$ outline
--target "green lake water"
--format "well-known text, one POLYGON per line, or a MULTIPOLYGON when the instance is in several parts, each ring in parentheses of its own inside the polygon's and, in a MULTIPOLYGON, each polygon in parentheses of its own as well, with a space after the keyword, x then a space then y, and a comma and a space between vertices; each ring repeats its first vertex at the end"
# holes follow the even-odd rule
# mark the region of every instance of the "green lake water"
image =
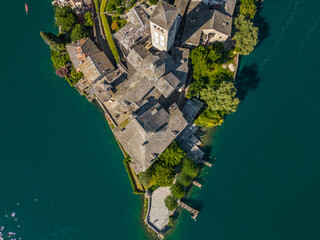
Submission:
MULTIPOLYGON (((192 206, 199 208, 201 212, 196 223, 191 219, 189 213, 184 212, 174 234, 168 239, 261 240, 320 240, 320 126, 320 104, 318 99, 320 94, 319 54, 320 20, 320 0, 265 0, 263 9, 256 22, 261 26, 260 44, 250 56, 241 58, 237 84, 242 102, 237 112, 229 116, 218 130, 211 146, 212 155, 217 159, 212 169, 206 167, 201 177, 204 183, 201 190, 195 189, 188 201, 192 206)), ((54 74, 47 46, 42 41, 38 31, 55 31, 51 1, 35 0, 29 2, 29 16, 24 13, 24 1, 16 0, 6 3, 3 12, 1 45, 0 144, 0 227, 3 239, 40 240, 80 240, 147 239, 138 220, 141 207, 139 196, 134 196, 123 163, 123 157, 101 113, 70 87, 68 83, 54 74), (16 234, 8 237, 8 231, 16 234)))

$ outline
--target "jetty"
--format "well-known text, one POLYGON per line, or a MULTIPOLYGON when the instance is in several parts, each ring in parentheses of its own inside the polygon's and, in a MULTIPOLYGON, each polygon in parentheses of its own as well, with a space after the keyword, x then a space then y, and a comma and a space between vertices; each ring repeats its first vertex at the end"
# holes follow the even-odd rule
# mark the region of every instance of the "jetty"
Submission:
POLYGON ((201 163, 211 168, 212 168, 213 165, 210 163, 202 159, 201 161, 200 159, 200 163, 201 163))
POLYGON ((193 180, 192 179, 192 184, 196 186, 201 189, 202 185, 202 184, 199 183, 193 180))
POLYGON ((197 215, 198 217, 199 211, 195 209, 194 209, 183 202, 181 201, 178 202, 178 206, 179 206, 184 209, 190 212, 191 214, 191 218, 193 218, 196 222, 197 215))

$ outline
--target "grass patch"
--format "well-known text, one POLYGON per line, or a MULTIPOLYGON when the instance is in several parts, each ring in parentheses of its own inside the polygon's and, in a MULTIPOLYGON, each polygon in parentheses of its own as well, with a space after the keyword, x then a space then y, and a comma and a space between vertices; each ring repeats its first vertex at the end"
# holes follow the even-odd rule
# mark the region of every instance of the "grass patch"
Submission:
POLYGON ((144 189, 130 165, 130 163, 127 158, 124 160, 124 164, 130 181, 133 189, 133 193, 136 194, 144 194, 144 189))
MULTIPOLYGON (((113 40, 111 31, 107 18, 104 14, 100 14, 101 18, 104 29, 105 34, 110 48, 115 59, 117 63, 120 61, 120 58, 115 44, 113 40)), ((106 8, 107 0, 102 0, 100 8, 100 12, 105 12, 106 8)))

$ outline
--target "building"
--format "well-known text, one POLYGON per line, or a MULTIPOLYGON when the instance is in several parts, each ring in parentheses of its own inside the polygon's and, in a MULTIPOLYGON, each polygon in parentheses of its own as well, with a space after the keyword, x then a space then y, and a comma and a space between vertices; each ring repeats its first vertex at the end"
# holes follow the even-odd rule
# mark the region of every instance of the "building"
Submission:
POLYGON ((127 53, 132 50, 133 47, 138 44, 142 42, 147 41, 150 37, 150 30, 149 17, 144 8, 143 5, 138 5, 133 8, 129 11, 127 15, 130 22, 128 23, 113 35, 113 36, 121 46, 122 50, 127 53))
POLYGON ((181 0, 177 2, 178 6, 174 6, 162 0, 160 0, 157 5, 150 19, 150 27, 152 42, 152 46, 160 51, 170 51, 174 44, 175 38, 177 32, 183 16, 185 9, 186 4, 187 6, 187 0, 181 0))
POLYGON ((81 71, 84 75, 85 78, 88 82, 90 84, 100 79, 105 74, 109 72, 114 70, 114 67, 110 61, 103 52, 99 50, 90 38, 85 38, 72 43, 71 43, 66 46, 66 49, 74 66, 77 71, 81 71))
POLYGON ((134 171, 138 174, 146 170, 183 130, 188 124, 183 114, 171 96, 175 92, 179 89, 181 82, 168 65, 168 62, 164 61, 162 57, 158 55, 154 55, 141 45, 137 45, 132 50, 127 57, 129 68, 128 78, 113 88, 113 92, 111 98, 104 104, 109 113, 112 120, 116 126, 113 131, 115 136, 125 150, 130 156, 132 161, 131 165, 134 171))
POLYGON ((182 40, 182 45, 189 47, 194 47, 207 44, 207 43, 222 42, 226 41, 231 35, 232 25, 232 17, 215 9, 211 9, 208 5, 201 1, 191 1, 187 12, 185 26, 183 35, 182 40))

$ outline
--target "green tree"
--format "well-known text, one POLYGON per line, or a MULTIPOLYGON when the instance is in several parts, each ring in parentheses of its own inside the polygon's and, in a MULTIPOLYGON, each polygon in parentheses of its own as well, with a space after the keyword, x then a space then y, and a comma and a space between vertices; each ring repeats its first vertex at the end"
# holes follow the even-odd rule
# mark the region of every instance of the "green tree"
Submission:
POLYGON ((220 126, 223 122, 223 120, 224 114, 217 111, 215 111, 213 112, 208 109, 206 109, 195 121, 194 123, 198 126, 204 128, 211 128, 215 126, 220 126))
POLYGON ((180 173, 177 179, 177 182, 182 185, 186 187, 188 187, 191 183, 192 179, 187 175, 183 173, 180 173))
POLYGON ((159 160, 165 162, 166 165, 174 166, 178 165, 186 154, 186 152, 180 148, 180 147, 176 141, 175 141, 159 156, 159 160))
POLYGON ((84 16, 85 20, 84 25, 87 27, 92 27, 94 24, 92 13, 89 11, 87 11, 84 16))
POLYGON ((140 182, 145 188, 149 188, 153 185, 154 179, 154 178, 153 174, 151 170, 153 168, 149 168, 147 171, 140 173, 138 177, 140 182))
POLYGON ((56 23, 60 28, 61 26, 61 31, 66 32, 72 29, 78 22, 77 16, 74 10, 73 11, 70 7, 66 6, 67 7, 56 7, 55 10, 55 15, 56 23))
POLYGON ((195 162, 190 158, 185 158, 183 159, 182 168, 182 173, 192 178, 196 178, 198 176, 199 172, 199 168, 195 162))
POLYGON ((184 197, 186 193, 183 186, 179 184, 174 184, 170 187, 171 191, 171 192, 174 197, 174 198, 179 199, 183 198, 184 197))
POLYGON ((175 176, 175 172, 173 168, 165 164, 164 162, 159 161, 154 164, 154 169, 155 181, 159 186, 163 187, 172 185, 175 176))
POLYGON ((51 51, 51 59, 55 68, 57 69, 62 68, 67 66, 67 64, 71 63, 70 57, 69 56, 66 52, 56 51, 51 51))
POLYGON ((89 37, 89 33, 86 27, 83 26, 79 24, 77 24, 73 29, 71 32, 71 41, 74 42, 81 39, 88 37, 89 37))
POLYGON ((54 34, 49 32, 50 33, 48 33, 41 31, 40 30, 40 34, 43 39, 45 42, 45 43, 49 45, 51 50, 56 51, 61 49, 61 45, 65 45, 63 44, 63 40, 54 34))
POLYGON ((167 207, 169 211, 174 211, 177 207, 177 203, 175 199, 172 195, 170 195, 166 197, 164 201, 166 206, 167 207))
POLYGON ((213 112, 217 111, 222 112, 227 114, 232 113, 236 111, 239 103, 240 103, 240 100, 236 97, 235 96, 237 92, 237 91, 232 82, 222 82, 217 90, 209 86, 201 91, 200 95, 202 100, 204 100, 207 105, 208 105, 208 109, 213 112))
POLYGON ((80 71, 77 72, 75 68, 72 66, 72 67, 70 75, 73 80, 74 81, 76 82, 82 78, 83 78, 83 73, 80 71))
POLYGON ((157 5, 157 4, 159 0, 149 0, 150 4, 153 5, 157 5))
POLYGON ((247 18, 253 19, 255 16, 257 9, 255 2, 257 0, 240 0, 241 4, 240 5, 239 11, 240 9, 240 14, 244 15, 247 18))
POLYGON ((252 22, 250 20, 246 19, 244 15, 240 14, 235 20, 235 26, 237 30, 237 31, 235 35, 236 43, 236 47, 235 51, 241 54, 242 55, 249 55, 254 49, 258 42, 258 27, 254 27, 252 22))

